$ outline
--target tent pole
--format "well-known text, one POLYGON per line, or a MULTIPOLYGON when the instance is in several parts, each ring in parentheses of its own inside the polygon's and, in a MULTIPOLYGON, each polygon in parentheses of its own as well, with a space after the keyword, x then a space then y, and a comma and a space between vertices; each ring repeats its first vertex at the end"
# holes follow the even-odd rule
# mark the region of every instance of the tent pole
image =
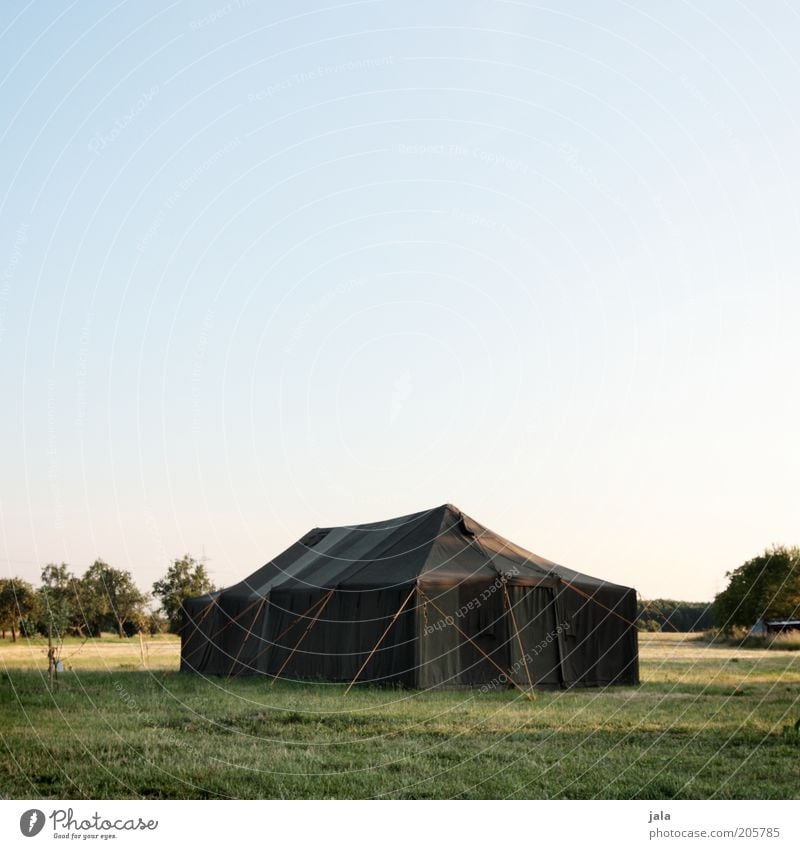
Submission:
POLYGON ((401 605, 366 659, 342 695, 346 696, 366 667, 372 657, 380 646, 397 619, 409 602, 414 594, 417 590, 417 585, 415 584, 411 591, 401 605))
MULTIPOLYGON (((230 672, 227 678, 228 682, 234 675, 236 665, 247 641, 252 635, 252 626, 248 628, 247 633, 232 664, 230 672)), ((262 600, 261 604, 254 615, 252 624, 254 626, 267 600, 265 596, 262 600)))
POLYGON ((278 641, 292 629, 301 619, 305 617, 313 610, 321 604, 325 600, 323 596, 315 602, 305 611, 296 617, 289 626, 288 626, 276 637, 274 641, 266 641, 267 643, 254 657, 252 662, 255 663, 268 649, 278 646, 278 641))
POLYGON ((193 636, 196 631, 198 631, 200 626, 214 605, 214 600, 212 600, 203 610, 201 615, 194 625, 192 632, 186 638, 187 642, 193 636))
POLYGON ((335 591, 335 587, 325 596, 324 601, 292 650, 283 663, 271 682, 270 686, 274 685, 287 665, 298 649, 304 639, 313 627, 330 599, 335 591))
MULTIPOLYGON (((453 625, 460 635, 476 648, 488 661, 529 700, 533 700, 532 695, 518 684, 509 673, 504 670, 476 643, 453 621, 453 625)), ((428 596, 423 594, 423 596, 446 621, 448 615, 443 612, 428 596)))
POLYGON ((504 594, 509 613, 514 629, 521 656, 530 690, 533 691, 534 685, 530 673, 520 633, 518 628, 506 584, 504 581, 503 586, 504 594))
MULTIPOLYGON (((230 625, 237 621, 242 616, 260 602, 259 601, 263 602, 265 597, 260 596, 255 601, 234 617, 221 628, 216 631, 211 637, 207 638, 207 642, 210 642, 225 630, 230 625)), ((197 647, 187 656, 186 660, 197 652, 203 645, 201 642, 201 645, 197 647)), ((209 607, 214 604, 217 602, 211 602, 209 607)))
POLYGON ((308 608, 304 612, 300 614, 275 638, 276 642, 288 633, 301 619, 305 617, 321 604, 326 598, 323 596, 315 602, 308 608))

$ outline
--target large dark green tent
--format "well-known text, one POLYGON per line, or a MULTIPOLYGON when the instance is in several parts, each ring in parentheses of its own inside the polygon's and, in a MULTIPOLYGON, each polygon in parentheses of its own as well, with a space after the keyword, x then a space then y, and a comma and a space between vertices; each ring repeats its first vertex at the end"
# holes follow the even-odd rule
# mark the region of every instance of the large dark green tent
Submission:
POLYGON ((583 686, 638 683, 637 606, 634 589, 575 572, 520 548, 449 505, 376 523, 315 529, 239 584, 184 602, 181 670, 220 675, 249 675, 338 682, 391 683, 417 688, 463 686, 583 686))

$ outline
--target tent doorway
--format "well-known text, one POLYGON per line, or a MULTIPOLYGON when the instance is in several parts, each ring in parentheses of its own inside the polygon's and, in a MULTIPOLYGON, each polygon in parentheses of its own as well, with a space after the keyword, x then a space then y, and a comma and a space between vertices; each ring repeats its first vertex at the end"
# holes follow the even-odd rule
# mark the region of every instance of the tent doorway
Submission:
POLYGON ((458 626, 470 636, 473 642, 462 639, 460 649, 461 676, 460 683, 467 685, 484 684, 500 677, 497 666, 506 671, 510 670, 510 640, 513 636, 513 630, 506 614, 502 593, 493 585, 476 589, 474 585, 462 585, 459 590, 460 611, 462 615, 458 619, 458 626))
POLYGON ((509 642, 510 658, 510 669, 513 680, 522 686, 529 686, 529 682, 539 686, 560 686, 563 682, 559 646, 559 637, 562 630, 557 623, 553 589, 546 587, 507 586, 508 602, 511 609, 507 615, 512 636, 509 642), (515 622, 518 629, 518 639, 514 631, 515 622))

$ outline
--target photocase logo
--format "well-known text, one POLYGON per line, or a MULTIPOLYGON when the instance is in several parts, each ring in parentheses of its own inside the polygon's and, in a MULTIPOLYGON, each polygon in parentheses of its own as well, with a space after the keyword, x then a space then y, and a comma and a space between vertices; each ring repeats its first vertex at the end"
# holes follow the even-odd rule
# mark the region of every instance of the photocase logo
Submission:
POLYGON ((160 821, 152 819, 145 820, 141 817, 136 817, 111 819, 104 817, 97 811, 82 818, 77 818, 72 807, 66 809, 56 808, 46 817, 43 811, 34 808, 24 812, 20 818, 20 832, 27 837, 34 837, 41 832, 47 819, 52 820, 53 837, 69 839, 86 839, 97 838, 105 840, 115 838, 117 832, 146 831, 156 831, 160 821))
POLYGON ((30 837, 38 835, 44 826, 45 822, 45 815, 40 809, 29 809, 23 813, 20 819, 20 829, 23 835, 30 837))

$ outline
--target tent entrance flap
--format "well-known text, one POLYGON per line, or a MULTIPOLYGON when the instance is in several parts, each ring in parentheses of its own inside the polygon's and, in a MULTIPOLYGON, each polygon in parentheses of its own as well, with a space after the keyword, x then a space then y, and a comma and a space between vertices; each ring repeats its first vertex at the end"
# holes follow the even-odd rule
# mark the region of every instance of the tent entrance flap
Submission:
POLYGON ((461 683, 473 686, 497 679, 497 666, 508 673, 511 665, 509 639, 513 637, 513 629, 506 613, 501 592, 492 584, 479 589, 466 585, 460 589, 459 626, 472 640, 462 640, 460 649, 461 683))
MULTIPOLYGON (((514 646, 518 647, 519 651, 519 656, 521 664, 524 669, 529 688, 533 690, 533 680, 531 676, 530 665, 533 660, 523 643, 518 627, 514 610, 514 606, 511 601, 505 582, 503 582, 503 590, 507 613, 511 621, 514 633, 514 646)), ((514 669, 519 665, 515 662, 512 666, 512 674, 514 674, 514 669)))
POLYGON ((508 599, 518 627, 520 639, 511 642, 511 672, 520 683, 528 683, 528 675, 535 686, 556 687, 561 685, 562 681, 559 647, 559 624, 556 618, 553 589, 541 587, 508 586, 508 599))

